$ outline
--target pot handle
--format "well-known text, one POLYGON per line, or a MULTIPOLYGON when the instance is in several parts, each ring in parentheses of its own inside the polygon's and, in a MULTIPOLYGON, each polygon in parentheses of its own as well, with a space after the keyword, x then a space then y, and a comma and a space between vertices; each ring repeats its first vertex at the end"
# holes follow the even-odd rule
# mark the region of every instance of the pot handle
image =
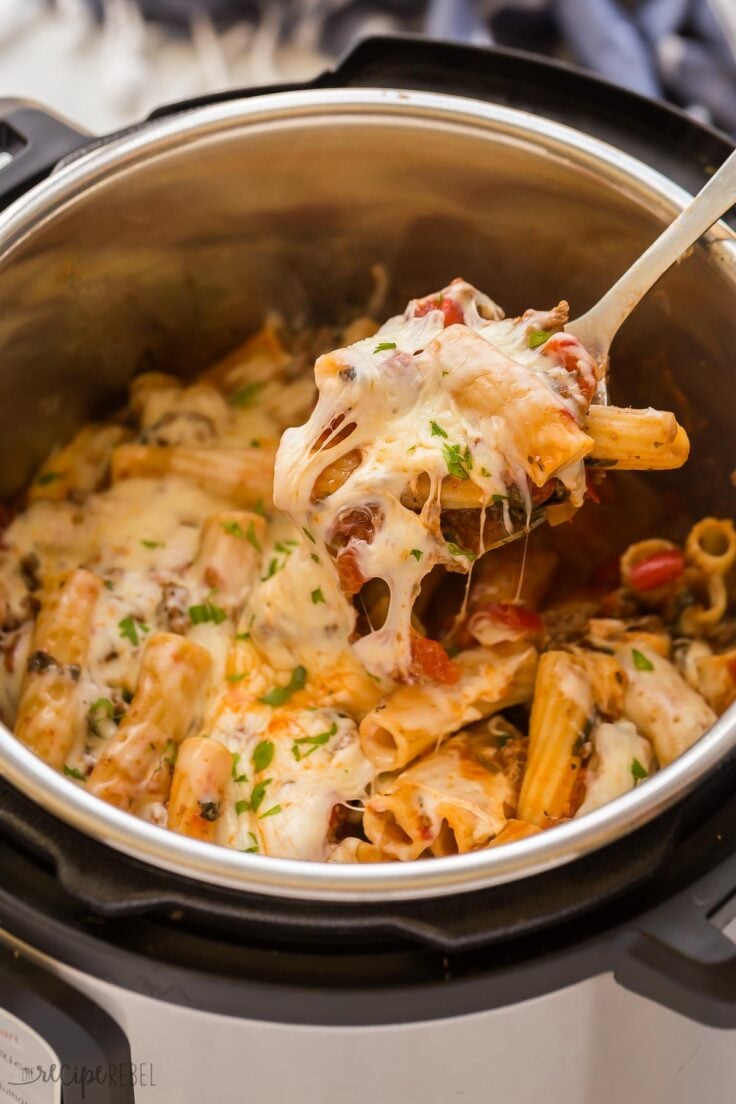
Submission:
POLYGON ((725 827, 717 835, 712 828, 704 845, 709 849, 698 853, 711 859, 720 852, 726 856, 699 881, 642 915, 620 934, 614 957, 614 977, 624 987, 701 1023, 718 1028, 736 1028, 736 944, 723 930, 736 915, 736 853, 733 849, 733 831, 725 827))
POLYGON ((0 168, 0 207, 7 205, 25 190, 49 173, 59 161, 90 142, 90 134, 41 107, 22 99, 0 98, 0 154, 10 155, 11 160, 0 168))

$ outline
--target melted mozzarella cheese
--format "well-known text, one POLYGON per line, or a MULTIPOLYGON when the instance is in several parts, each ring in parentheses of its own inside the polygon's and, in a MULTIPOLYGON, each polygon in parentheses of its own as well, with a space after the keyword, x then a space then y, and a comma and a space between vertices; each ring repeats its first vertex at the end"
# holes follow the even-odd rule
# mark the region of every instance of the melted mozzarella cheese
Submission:
MULTIPOLYGON (((357 514, 370 515, 371 534, 352 541, 349 546, 361 579, 383 578, 391 591, 386 623, 354 644, 356 653, 373 675, 411 677, 411 612, 422 580, 437 562, 467 572, 474 556, 444 539, 440 526, 441 494, 448 475, 461 485, 476 487, 475 506, 503 505, 504 527, 511 534, 510 493, 522 504, 528 526, 532 511, 531 484, 527 476, 531 462, 539 465, 534 482, 539 486, 559 478, 576 506, 581 505, 585 488, 583 457, 593 444, 588 437, 574 462, 558 470, 545 470, 528 430, 545 424, 550 409, 578 425, 588 405, 571 373, 530 345, 530 334, 543 323, 560 327, 566 316, 566 304, 551 313, 531 312, 520 319, 503 320, 499 307, 460 280, 436 296, 437 308, 426 310, 413 300, 404 315, 391 318, 374 336, 319 359, 314 372, 320 396, 311 417, 303 426, 285 431, 276 459, 274 502, 312 535, 322 556, 339 544, 342 525, 357 514), (498 394, 489 391, 481 408, 470 391, 478 379, 479 341, 505 382, 498 394), (327 467, 358 456, 358 463, 341 484, 315 496, 315 484, 327 467), (445 331, 447 303, 464 322, 445 331), (425 500, 419 513, 411 500, 425 493, 425 500)), ((594 386, 595 365, 580 347, 580 378, 594 386)), ((481 551, 484 510, 478 512, 481 551)))

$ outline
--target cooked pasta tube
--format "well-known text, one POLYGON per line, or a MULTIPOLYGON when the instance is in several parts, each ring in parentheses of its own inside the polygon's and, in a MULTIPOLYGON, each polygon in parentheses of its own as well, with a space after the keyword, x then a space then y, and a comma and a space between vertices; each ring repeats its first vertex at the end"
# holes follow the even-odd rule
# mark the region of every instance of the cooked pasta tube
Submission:
POLYGON ((660 630, 654 627, 647 629, 645 621, 641 628, 638 624, 630 625, 616 618, 591 618, 588 623, 588 630, 585 641, 595 648, 605 648, 610 651, 625 645, 636 647, 643 645, 654 650, 665 658, 669 658, 672 645, 671 639, 663 625, 660 630))
POLYGON ((708 517, 700 520, 690 530, 685 543, 685 553, 688 561, 707 575, 717 574, 724 575, 728 572, 736 560, 736 531, 731 520, 708 517))
POLYGON ((422 683, 401 686, 384 702, 367 714, 360 725, 361 746, 365 755, 379 770, 397 770, 425 751, 437 745, 451 732, 509 706, 531 699, 537 656, 536 650, 524 642, 503 644, 487 649, 476 648, 460 653, 454 661, 459 671, 458 681, 453 684, 422 683))
POLYGON ((263 517, 255 513, 240 511, 223 511, 209 517, 203 525, 201 541, 193 569, 205 587, 216 591, 218 603, 229 608, 242 602, 245 596, 245 589, 255 578, 260 562, 266 531, 266 523, 263 517))
POLYGON ((593 404, 589 409, 586 421, 586 431, 594 441, 589 460, 602 466, 626 470, 664 470, 682 467, 688 457, 690 445, 687 435, 672 413, 649 409, 641 410, 593 404))
POLYGON ((719 654, 713 654, 710 648, 702 641, 694 641, 688 646, 683 665, 683 674, 689 685, 698 691, 715 712, 720 716, 736 699, 736 648, 719 654))
POLYGON ((503 415, 527 475, 534 485, 541 487, 559 470, 580 461, 591 451, 592 441, 546 383, 525 370, 497 347, 467 328, 451 326, 440 333, 426 349, 427 356, 438 360, 447 374, 447 389, 461 409, 468 408, 487 416, 503 415), (530 440, 534 448, 530 454, 530 440))
POLYGON ((327 857, 326 861, 336 863, 351 863, 370 864, 394 861, 392 857, 381 851, 375 844, 353 837, 347 837, 335 845, 327 857))
POLYGON ((137 444, 126 444, 114 449, 112 460, 112 481, 138 477, 160 478, 169 475, 182 478, 241 507, 254 507, 259 501, 268 503, 271 498, 275 442, 263 440, 258 448, 229 449, 153 446, 137 444))
POLYGON ((167 825, 173 831, 207 842, 215 842, 218 834, 218 827, 231 774, 232 754, 224 745, 211 738, 196 736, 184 740, 179 749, 171 783, 167 825))
POLYGON ((580 782, 585 743, 594 711, 593 692, 584 666, 577 657, 565 652, 549 651, 540 656, 530 723, 528 762, 519 798, 518 817, 543 829, 574 815, 582 795, 580 782))
POLYGON ((620 717, 623 707, 623 701, 627 680, 625 672, 615 657, 603 653, 593 652, 578 648, 574 653, 590 683, 594 703, 598 711, 610 719, 620 717))
POLYGON ((696 742, 716 722, 716 715, 700 694, 691 688, 673 665, 653 650, 642 645, 638 648, 621 648, 618 657, 628 676, 628 684, 624 699, 624 716, 634 724, 640 733, 652 742, 660 765, 666 766, 696 742))
POLYGON ((29 490, 29 501, 33 502, 41 499, 62 500, 72 491, 87 494, 97 489, 106 477, 110 466, 113 449, 130 436, 130 431, 120 425, 99 425, 93 424, 83 428, 67 446, 52 455, 42 468, 29 490))
POLYGON ((630 721, 619 720, 613 723, 605 722, 596 725, 591 735, 593 751, 586 769, 585 799, 575 815, 583 815, 628 792, 652 773, 655 768, 654 754, 650 742, 641 736, 630 721))
POLYGON ((684 574, 683 581, 690 591, 700 599, 682 610, 679 619, 679 627, 682 632, 693 636, 706 635, 720 623, 726 612, 728 601, 728 595, 724 576, 720 573, 705 574, 698 568, 687 568, 684 574))
POLYGON ((402 861, 417 859, 425 850, 436 856, 462 853, 483 847, 500 832, 513 812, 516 800, 516 789, 500 767, 497 748, 487 733, 472 734, 463 732, 451 738, 440 750, 421 759, 390 782, 384 791, 371 797, 365 805, 364 828, 370 840, 383 852, 402 861))
POLYGON ((540 833, 541 829, 535 825, 524 821, 513 818, 508 820, 501 830, 488 844, 488 848, 502 846, 540 833))
POLYGON ((15 730, 17 737, 45 762, 59 770, 64 766, 67 758, 84 735, 86 728, 85 713, 80 691, 80 676, 87 661, 95 609, 102 585, 101 580, 91 572, 81 568, 50 582, 43 594, 41 608, 34 630, 26 672, 22 685, 15 730))
POLYGON ((173 758, 180 743, 197 724, 200 702, 210 675, 211 657, 205 649, 175 634, 157 633, 149 639, 144 654, 137 688, 131 704, 116 733, 107 743, 88 780, 88 790, 117 807, 138 813, 148 805, 166 800, 169 793, 173 758))

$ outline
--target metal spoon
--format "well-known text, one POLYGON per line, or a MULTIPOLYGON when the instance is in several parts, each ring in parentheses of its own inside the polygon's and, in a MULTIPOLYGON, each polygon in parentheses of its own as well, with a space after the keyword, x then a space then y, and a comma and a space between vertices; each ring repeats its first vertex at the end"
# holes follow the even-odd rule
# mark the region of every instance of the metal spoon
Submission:
MULTIPOLYGON (((682 257, 698 239, 705 232, 736 203, 736 152, 734 152, 679 215, 589 311, 567 324, 565 330, 577 337, 600 364, 607 362, 611 344, 619 328, 644 296, 665 272, 682 257)), ((605 401, 605 387, 598 397, 599 401, 605 401)))

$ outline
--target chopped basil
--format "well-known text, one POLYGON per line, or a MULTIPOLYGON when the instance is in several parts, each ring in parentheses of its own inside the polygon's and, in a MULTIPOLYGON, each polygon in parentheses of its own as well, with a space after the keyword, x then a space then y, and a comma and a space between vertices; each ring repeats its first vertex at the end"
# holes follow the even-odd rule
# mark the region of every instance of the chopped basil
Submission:
POLYGON ((454 556, 461 556, 466 558, 472 562, 477 558, 477 554, 469 550, 461 548, 456 544, 452 542, 447 542, 448 551, 454 556))
POLYGON ((251 406, 254 402, 256 397, 266 384, 260 381, 252 381, 230 395, 229 400, 230 404, 237 407, 246 407, 251 406))
POLYGON ((644 780, 649 777, 649 773, 637 758, 633 758, 630 767, 632 776, 636 785, 640 781, 644 780))
POLYGON ((297 762, 309 756, 319 747, 327 743, 329 739, 337 733, 337 725, 334 721, 329 730, 313 737, 303 737, 295 740, 292 746, 292 753, 297 762), (308 746, 309 750, 302 752, 302 746, 308 746))
POLYGON ((259 819, 264 819, 273 815, 279 814, 282 810, 282 806, 279 804, 275 805, 259 816, 259 819))
POLYGON ((225 610, 209 602, 198 605, 189 607, 189 615, 193 625, 209 622, 213 622, 218 624, 225 620, 227 616, 225 610))
POLYGON ((259 743, 254 750, 252 756, 253 765, 256 772, 260 772, 266 769, 271 764, 274 754, 274 746, 273 742, 266 740, 259 743))
POLYGON ((305 686, 307 679, 307 670, 302 666, 298 666, 293 670, 288 684, 284 686, 276 686, 259 699, 262 703, 272 706, 279 706, 285 703, 296 692, 300 690, 305 686))
POLYGON ((318 587, 311 592, 311 599, 313 604, 326 604, 326 600, 323 593, 322 589, 318 587))
MULTIPOLYGON (((138 628, 140 627, 131 614, 120 621, 118 625, 120 632, 121 638, 128 639, 136 647, 139 643, 138 628)), ((141 630, 146 626, 140 625, 141 630)))
POLYGON ((230 522, 223 522, 222 527, 226 534, 242 539, 246 537, 242 527, 238 521, 232 521, 230 522))
POLYGON ((438 436, 444 438, 448 437, 447 433, 435 420, 430 421, 431 435, 434 436, 438 436))
POLYGON ((632 648, 632 655, 635 667, 640 671, 654 671, 654 666, 646 656, 642 652, 635 648, 632 648))
POLYGON ((72 768, 64 764, 63 767, 63 771, 64 775, 82 781, 86 781, 86 776, 76 768, 72 768))
POLYGON ((443 444, 443 453, 449 474, 450 474, 463 481, 466 481, 473 466, 472 455, 468 446, 465 447, 464 451, 461 451, 461 447, 458 443, 453 445, 443 444))
POLYGON ((552 336, 551 332, 543 330, 536 330, 531 333, 529 337, 529 348, 534 349, 545 343, 552 336))
POLYGON ((143 539, 140 543, 146 548, 151 549, 164 548, 166 543, 161 542, 143 539))
POLYGON ((375 355, 380 352, 385 351, 391 350, 396 348, 396 343, 391 341, 385 341, 383 342, 379 342, 375 347, 373 351, 375 355))
POLYGON ((49 471, 40 475, 37 480, 37 484, 40 486, 46 486, 62 478, 62 473, 53 471, 49 471))
POLYGON ((420 561, 423 555, 422 551, 418 549, 410 549, 410 555, 414 557, 417 561, 420 561))

